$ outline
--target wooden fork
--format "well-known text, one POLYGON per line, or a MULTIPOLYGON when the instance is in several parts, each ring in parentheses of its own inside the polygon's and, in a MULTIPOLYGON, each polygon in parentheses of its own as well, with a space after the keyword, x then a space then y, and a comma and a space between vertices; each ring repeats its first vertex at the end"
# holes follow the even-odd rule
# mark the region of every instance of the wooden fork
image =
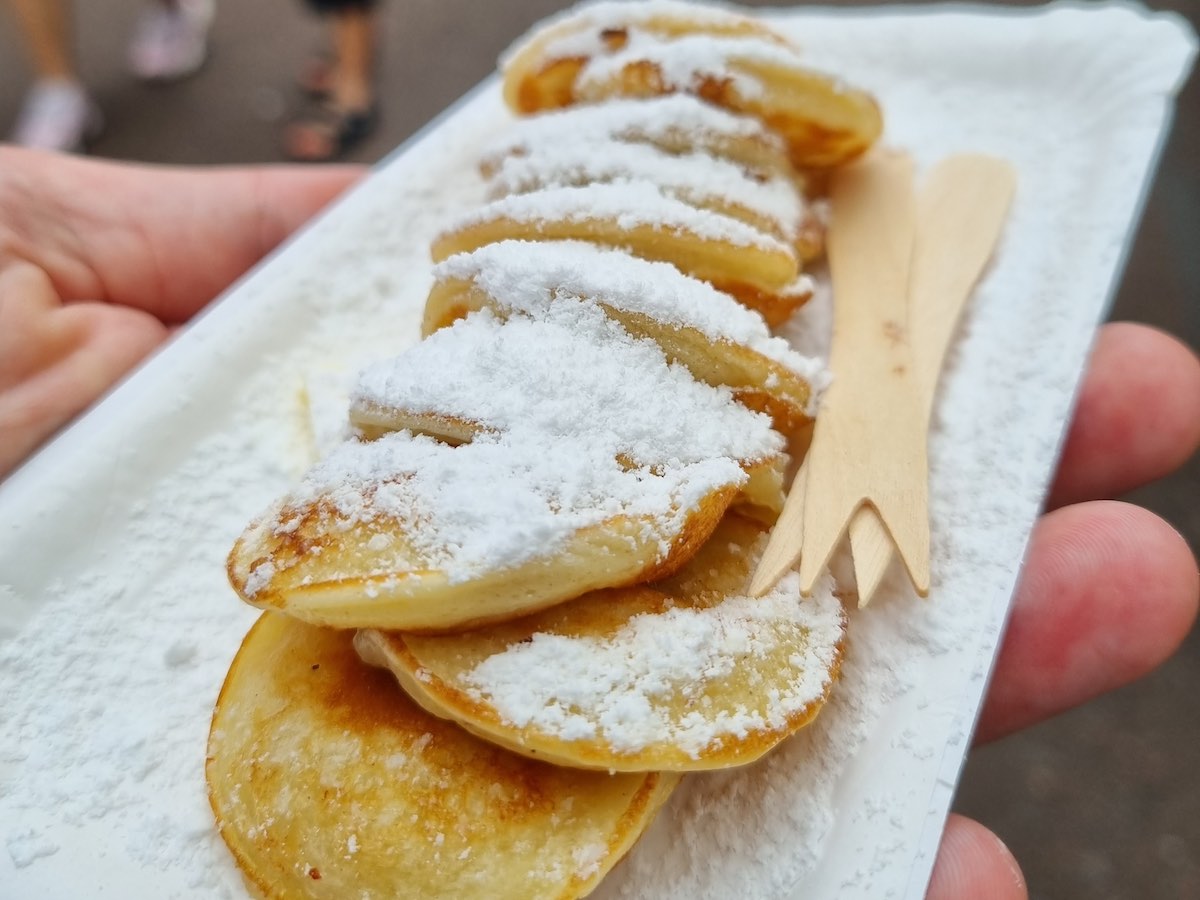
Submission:
MULTIPOLYGON (((922 413, 921 432, 927 436, 939 375, 961 313, 998 240, 1016 188, 1015 169, 1001 159, 977 154, 962 154, 943 160, 928 173, 918 195, 916 237, 911 266, 908 299, 909 326, 922 413)), ((869 604, 886 572, 893 554, 886 534, 880 531, 878 520, 860 510, 851 521, 849 533, 860 607, 869 604)))
POLYGON ((937 375, 963 304, 995 245, 1016 183, 1012 169, 1002 161, 978 155, 955 156, 933 169, 917 201, 914 195, 911 160, 894 154, 877 154, 838 172, 832 184, 829 259, 835 296, 834 335, 830 364, 836 378, 823 400, 811 447, 750 586, 752 595, 762 595, 801 556, 801 589, 807 595, 844 534, 849 531, 861 604, 867 603, 887 570, 894 544, 918 593, 926 596, 929 586, 929 546, 927 436, 937 375))

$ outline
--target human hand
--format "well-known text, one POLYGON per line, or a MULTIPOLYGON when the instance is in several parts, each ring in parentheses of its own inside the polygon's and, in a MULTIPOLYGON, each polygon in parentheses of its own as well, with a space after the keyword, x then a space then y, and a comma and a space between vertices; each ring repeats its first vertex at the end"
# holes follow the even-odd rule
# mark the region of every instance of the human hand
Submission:
MULTIPOLYGON (((1200 445, 1200 359, 1172 337, 1143 326, 1124 323, 1105 326, 1099 334, 1045 513, 1034 529, 1008 627, 978 728, 977 741, 988 741, 1011 733, 1142 677, 1164 661, 1185 637, 1196 616, 1200 582, 1197 563, 1183 538, 1161 519, 1136 506, 1098 498, 1112 497, 1171 473, 1200 445)), ((927 900, 1019 900, 1028 896, 1016 862, 998 838, 977 822, 953 814, 946 825, 927 900)))
POLYGON ((116 381, 190 317, 360 175, 358 167, 319 168, 280 167, 192 170, 109 163, 0 146, 0 479, 74 416, 88 407, 116 381))

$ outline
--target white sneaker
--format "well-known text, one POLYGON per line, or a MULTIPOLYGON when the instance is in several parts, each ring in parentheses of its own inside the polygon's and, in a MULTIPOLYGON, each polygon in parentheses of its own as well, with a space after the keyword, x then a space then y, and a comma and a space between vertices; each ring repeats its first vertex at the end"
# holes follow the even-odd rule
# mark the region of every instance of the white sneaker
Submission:
POLYGON ((181 78, 195 73, 204 64, 208 49, 208 37, 215 10, 214 0, 178 0, 170 6, 156 1, 140 18, 130 45, 129 64, 134 74, 145 80, 165 80, 181 78))
POLYGON ((99 110, 79 83, 71 80, 38 80, 27 94, 12 134, 12 142, 23 146, 39 149, 70 152, 82 150, 86 141, 98 136, 103 121, 99 110))

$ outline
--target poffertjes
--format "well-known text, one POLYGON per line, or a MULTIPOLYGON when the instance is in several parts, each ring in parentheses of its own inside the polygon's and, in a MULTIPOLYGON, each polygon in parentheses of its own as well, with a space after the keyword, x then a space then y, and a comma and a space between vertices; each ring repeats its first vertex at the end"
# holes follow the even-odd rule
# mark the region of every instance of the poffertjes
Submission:
POLYGON ((254 891, 271 900, 370 898, 542 898, 564 900, 585 896, 632 845, 677 782, 671 775, 613 775, 560 768, 523 758, 474 738, 456 726, 426 714, 401 691, 390 674, 363 664, 351 646, 352 633, 314 627, 283 615, 268 613, 251 629, 231 667, 215 708, 206 763, 209 796, 221 833, 254 891))
POLYGON ((733 217, 693 206, 668 196, 651 182, 638 181, 625 183, 549 188, 495 200, 459 218, 434 239, 431 250, 434 261, 504 240, 580 240, 623 249, 644 259, 668 262, 688 274, 713 285, 764 316, 769 324, 779 325, 812 296, 811 281, 802 275, 796 247, 733 217))
POLYGON ((407 352, 419 361, 435 355, 440 376, 414 371, 401 360, 355 405, 377 431, 413 423, 435 433, 446 430, 467 443, 455 447, 406 430, 386 433, 371 442, 347 442, 311 470, 301 484, 248 528, 229 554, 229 580, 246 601, 320 624, 419 631, 458 629, 515 618, 592 590, 666 577, 689 559, 744 488, 749 502, 778 510, 783 466, 782 442, 767 418, 740 407, 730 393, 695 382, 683 367, 669 365, 656 343, 632 336, 597 308, 567 303, 548 312, 549 320, 500 322, 485 311, 407 352), (473 355, 476 377, 466 385, 455 381, 455 359, 473 355), (558 373, 574 363, 584 368, 576 377, 558 373), (524 363, 497 356, 497 350, 523 355, 524 363))
POLYGON ((514 111, 527 113, 618 97, 646 97, 681 92, 693 94, 712 104, 758 117, 786 141, 793 164, 800 168, 834 166, 851 160, 869 148, 882 132, 881 110, 870 95, 806 67, 795 45, 757 20, 729 10, 666 0, 650 0, 642 3, 601 2, 582 5, 537 28, 511 51, 503 63, 505 99, 514 111))
POLYGON ((739 500, 776 514, 782 506, 783 471, 787 461, 782 438, 770 428, 766 419, 734 403, 731 391, 700 383, 682 366, 670 364, 654 341, 632 336, 595 306, 569 303, 548 307, 541 318, 515 316, 502 321, 485 308, 434 334, 398 356, 375 363, 361 372, 351 397, 350 420, 368 437, 406 429, 456 443, 468 442, 479 434, 531 429, 558 438, 604 434, 623 465, 655 469, 719 457, 734 459, 747 475, 739 500))
POLYGON ((549 448, 541 437, 522 433, 481 436, 458 448, 402 430, 369 442, 347 442, 311 470, 299 487, 252 523, 237 541, 226 564, 230 582, 246 602, 318 624, 437 632, 502 621, 558 603, 596 588, 636 583, 671 574, 695 554, 747 479, 735 461, 724 458, 654 470, 625 468, 607 447, 583 441, 562 441, 549 448))
POLYGON ((362 631, 355 641, 365 659, 390 668, 413 698, 434 714, 455 720, 477 735, 532 757, 566 765, 616 771, 703 770, 750 763, 813 719, 829 694, 840 664, 845 623, 842 608, 827 582, 814 596, 801 602, 796 575, 789 575, 761 599, 744 593, 767 536, 763 525, 730 513, 687 567, 668 580, 629 588, 597 592, 516 622, 454 635, 429 637, 362 631))
POLYGON ((818 716, 840 672, 847 620, 830 583, 802 602, 793 572, 761 600, 747 596, 747 583, 780 500, 787 436, 799 448, 829 374, 770 334, 813 293, 802 265, 819 252, 823 227, 805 188, 876 140, 883 122, 871 97, 803 67, 797 47, 761 22, 728 9, 649 0, 585 4, 536 30, 505 60, 504 92, 515 112, 533 115, 493 141, 480 162, 492 201, 452 221, 432 244, 436 280, 426 302, 421 345, 364 371, 353 391, 349 421, 304 436, 346 435, 292 490, 249 525, 228 556, 228 577, 242 599, 266 610, 235 659, 213 715, 207 774, 221 833, 254 891, 269 897, 579 897, 589 892, 642 832, 683 772, 742 765, 757 759, 818 716))
POLYGON ((707 284, 685 275, 669 264, 643 260, 620 251, 577 241, 505 241, 453 256, 434 268, 435 282, 426 303, 423 330, 428 335, 475 310, 488 308, 503 316, 518 313, 539 317, 556 303, 594 303, 632 334, 653 339, 670 359, 686 366, 696 378, 709 384, 728 386, 743 405, 771 414, 777 428, 785 434, 812 420, 817 393, 826 386, 829 377, 821 361, 797 354, 783 339, 771 336, 762 317, 707 284))
POLYGON ((523 155, 504 158, 488 180, 488 197, 494 199, 550 188, 605 183, 651 182, 667 197, 738 220, 793 246, 802 261, 814 260, 823 250, 823 227, 813 208, 806 203, 797 180, 782 174, 755 174, 736 164, 704 153, 667 153, 651 145, 611 140, 585 144, 579 141, 533 146, 523 155))
POLYGON ((548 110, 520 119, 488 145, 481 158, 480 168, 485 177, 492 177, 508 158, 526 156, 542 147, 588 146, 618 142, 649 145, 669 154, 704 154, 737 164, 753 176, 768 178, 781 176, 796 177, 782 139, 754 117, 730 112, 683 93, 656 97, 606 100, 602 103, 548 110))

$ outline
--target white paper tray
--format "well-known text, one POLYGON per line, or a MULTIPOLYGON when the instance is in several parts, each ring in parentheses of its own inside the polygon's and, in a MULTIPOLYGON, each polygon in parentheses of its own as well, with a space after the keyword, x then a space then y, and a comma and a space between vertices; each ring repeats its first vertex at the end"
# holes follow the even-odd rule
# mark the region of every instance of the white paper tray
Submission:
MULTIPOLYGON (((899 589, 853 619, 850 657, 837 696, 815 725, 756 767, 689 780, 597 897, 921 898, 1030 530, 1048 482, 1083 362, 1118 275, 1178 87, 1195 54, 1195 38, 1180 20, 1120 4, 1080 3, 1036 11, 951 7, 774 14, 818 64, 876 92, 887 114, 887 141, 910 149, 922 164, 963 148, 1004 155, 1020 170, 1018 197, 998 257, 972 303, 941 388, 931 454, 935 585, 928 603, 899 589)), ((481 143, 507 123, 494 82, 487 82, 398 152, 354 193, 260 267, 74 427, 0 487, 0 841, 0 898, 244 897, 243 885, 212 823, 204 793, 203 760, 210 711, 226 668, 255 613, 237 602, 224 580, 223 557, 246 521, 288 486, 303 464, 296 394, 305 376, 388 353, 413 342, 429 279, 428 244, 442 222, 481 200, 473 162, 481 143)))

